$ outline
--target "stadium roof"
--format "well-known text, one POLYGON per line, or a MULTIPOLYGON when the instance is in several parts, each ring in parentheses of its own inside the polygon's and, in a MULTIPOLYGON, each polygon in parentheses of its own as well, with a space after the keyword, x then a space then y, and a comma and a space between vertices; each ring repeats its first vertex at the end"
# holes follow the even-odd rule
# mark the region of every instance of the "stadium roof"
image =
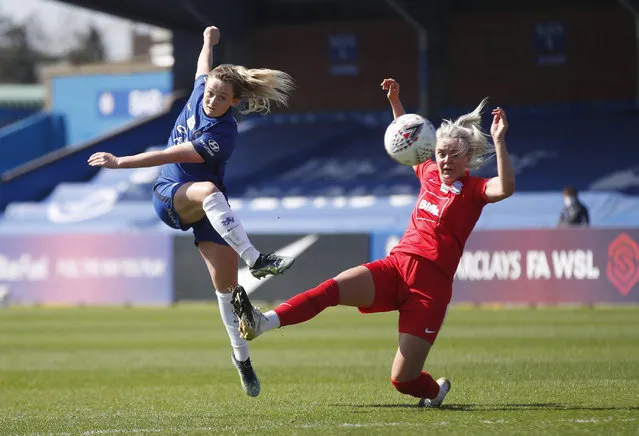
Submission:
POLYGON ((138 21, 166 28, 174 29, 179 28, 192 29, 194 25, 203 25, 202 21, 212 22, 214 16, 219 15, 219 10, 224 8, 225 0, 209 0, 205 1, 195 0, 165 0, 161 1, 149 0, 62 0, 63 2, 86 8, 92 9, 138 21))
POLYGON ((0 84, 0 106, 40 106, 44 104, 46 93, 45 87, 42 85, 7 84, 0 84))
MULTIPOLYGON (((65 3, 100 11, 132 20, 146 23, 170 29, 199 30, 201 26, 215 23, 220 16, 229 13, 234 14, 229 7, 230 0, 59 0, 65 3)), ((271 21, 292 20, 297 23, 315 18, 319 21, 325 20, 356 19, 379 19, 385 17, 393 8, 389 6, 390 0, 234 0, 233 7, 240 8, 250 7, 253 14, 261 20, 271 21)), ((467 9, 504 6, 513 7, 539 7, 556 6, 559 2, 555 0, 488 0, 480 1, 472 0, 391 0, 396 4, 413 11, 418 4, 421 8, 425 3, 436 4, 446 4, 453 8, 467 9)), ((562 5, 570 4, 576 7, 588 3, 605 3, 611 0, 562 0, 562 5)), ((623 5, 632 7, 635 11, 639 11, 639 0, 619 0, 623 5)))

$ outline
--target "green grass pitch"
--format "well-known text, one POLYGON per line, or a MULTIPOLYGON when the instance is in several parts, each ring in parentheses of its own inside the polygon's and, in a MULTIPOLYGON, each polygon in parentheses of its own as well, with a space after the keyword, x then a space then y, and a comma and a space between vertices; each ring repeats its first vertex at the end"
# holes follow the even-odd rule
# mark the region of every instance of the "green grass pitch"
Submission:
POLYGON ((639 434, 639 307, 601 308, 559 308, 499 310, 453 307, 426 365, 434 377, 449 376, 454 385, 441 410, 417 409, 417 400, 397 393, 389 382, 390 365, 396 349, 396 313, 361 315, 351 308, 330 308, 309 323, 273 331, 251 343, 252 359, 263 388, 259 398, 245 397, 230 358, 230 347, 214 303, 163 308, 10 308, 0 310, 0 435, 243 434, 365 434, 544 434, 639 434))

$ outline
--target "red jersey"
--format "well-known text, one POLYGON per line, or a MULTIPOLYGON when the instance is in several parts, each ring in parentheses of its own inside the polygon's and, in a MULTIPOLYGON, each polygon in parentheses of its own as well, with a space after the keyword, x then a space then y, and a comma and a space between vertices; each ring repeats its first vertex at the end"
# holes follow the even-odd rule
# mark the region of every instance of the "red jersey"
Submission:
POLYGON ((420 192, 409 224, 402 238, 392 251, 415 254, 433 261, 448 277, 453 278, 462 255, 465 244, 488 200, 485 194, 487 179, 467 175, 459 179, 449 186, 442 182, 435 162, 428 160, 416 167, 416 174, 421 184, 420 192))

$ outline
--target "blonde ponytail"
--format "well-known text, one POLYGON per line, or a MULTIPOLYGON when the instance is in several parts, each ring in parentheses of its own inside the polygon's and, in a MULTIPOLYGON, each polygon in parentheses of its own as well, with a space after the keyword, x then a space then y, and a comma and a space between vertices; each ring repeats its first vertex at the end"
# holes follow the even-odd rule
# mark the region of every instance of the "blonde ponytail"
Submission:
POLYGON ((215 77, 224 82, 228 82, 232 85, 235 97, 247 102, 247 108, 241 112, 246 113, 257 112, 266 113, 270 112, 271 102, 283 107, 287 106, 289 93, 294 89, 294 83, 292 77, 288 74, 282 71, 269 69, 248 69, 242 66, 224 64, 216 67, 210 72, 209 77, 215 77))

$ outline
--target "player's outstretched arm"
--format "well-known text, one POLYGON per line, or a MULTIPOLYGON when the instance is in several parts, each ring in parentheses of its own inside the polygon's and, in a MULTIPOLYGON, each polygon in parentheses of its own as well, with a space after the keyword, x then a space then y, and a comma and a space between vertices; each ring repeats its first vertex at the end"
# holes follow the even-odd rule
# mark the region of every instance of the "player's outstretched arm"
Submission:
POLYGON ((508 128, 508 124, 505 111, 498 107, 492 111, 493 119, 491 129, 491 133, 495 146, 498 176, 489 180, 486 186, 485 195, 490 202, 498 202, 512 195, 515 189, 515 177, 510 157, 506 148, 505 135, 508 128))
POLYGON ((391 106, 393 113, 394 120, 400 116, 405 114, 405 111, 399 97, 400 87, 399 83, 395 79, 387 78, 382 81, 381 86, 383 90, 387 91, 387 97, 391 106))
POLYGON ((219 43, 220 36, 220 32, 218 28, 214 26, 208 26, 203 33, 203 45, 200 54, 198 58, 196 74, 195 75, 195 79, 202 75, 208 74, 210 72, 213 62, 213 57, 212 48, 219 43))
POLYGON ((187 142, 161 150, 145 152, 129 156, 118 157, 106 152, 101 152, 95 153, 88 158, 88 165, 95 167, 102 167, 114 169, 123 168, 136 168, 157 166, 169 163, 201 163, 205 161, 196 150, 191 142, 187 142))

